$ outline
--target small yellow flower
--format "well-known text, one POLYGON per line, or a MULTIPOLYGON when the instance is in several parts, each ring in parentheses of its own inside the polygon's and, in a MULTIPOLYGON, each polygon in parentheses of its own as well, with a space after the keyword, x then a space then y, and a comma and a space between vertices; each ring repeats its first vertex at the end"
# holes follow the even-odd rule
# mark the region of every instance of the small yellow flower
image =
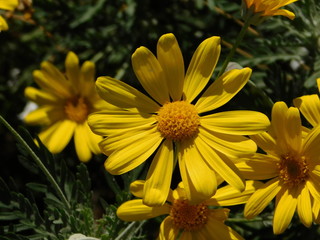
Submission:
POLYGON ((273 16, 280 15, 287 17, 292 20, 295 18, 295 14, 292 12, 284 9, 280 9, 280 8, 289 4, 298 1, 296 0, 243 0, 243 5, 245 10, 245 14, 248 16, 256 15, 258 19, 257 18, 257 22, 259 22, 259 19, 261 22, 264 18, 273 16))
MULTIPOLYGON (((318 94, 314 94, 312 95, 307 95, 294 99, 294 105, 299 108, 299 109, 303 115, 314 128, 320 124, 320 102, 318 94)), ((317 84, 319 92, 320 94, 320 78, 317 79, 317 84)))
MULTIPOLYGON (((18 5, 18 0, 0 0, 0 9, 8 10, 11 11, 15 9, 18 5)), ((0 31, 4 30, 8 30, 8 26, 6 21, 5 20, 1 15, 0 17, 0 31)))
POLYGON ((194 202, 201 201, 213 195, 217 187, 216 178, 216 172, 220 175, 230 184, 240 190, 244 190, 244 182, 238 170, 230 159, 240 156, 253 154, 256 150, 256 144, 251 140, 241 135, 250 135, 265 131, 270 122, 264 114, 252 111, 242 111, 210 112, 228 102, 247 82, 251 74, 251 69, 247 68, 231 70, 225 73, 212 84, 199 96, 206 86, 212 75, 220 54, 220 37, 210 37, 202 42, 195 52, 188 69, 185 74, 183 58, 177 40, 173 34, 164 34, 158 42, 156 58, 146 47, 141 47, 136 50, 132 57, 133 68, 139 81, 150 97, 145 95, 123 82, 107 77, 99 77, 96 83, 98 92, 103 99, 116 106, 117 110, 106 110, 92 114, 89 118, 89 125, 95 133, 107 137, 100 144, 103 153, 109 156, 105 163, 105 167, 111 174, 122 174, 135 168, 146 160, 154 153, 155 154, 147 175, 144 199, 145 203, 151 205, 165 203, 169 191, 172 174, 177 161, 187 194, 188 199, 194 202))
POLYGON ((101 152, 97 144, 102 140, 102 137, 94 134, 90 129, 87 123, 87 116, 94 111, 103 109, 107 104, 98 95, 95 90, 95 66, 93 62, 87 61, 79 68, 79 58, 73 52, 69 52, 65 61, 66 69, 66 74, 61 73, 55 66, 48 62, 41 63, 41 70, 35 70, 33 74, 35 81, 41 88, 27 87, 25 90, 25 96, 39 106, 37 109, 29 113, 24 119, 27 124, 44 126, 44 128, 39 135, 40 139, 52 153, 58 153, 62 151, 73 137, 77 154, 80 160, 84 162, 91 160, 92 152, 96 154, 101 152))
MULTIPOLYGON (((247 181, 246 188, 242 193, 229 185, 218 189, 214 196, 204 201, 194 205, 190 204, 186 197, 186 191, 181 182, 175 190, 170 190, 167 201, 164 205, 151 207, 144 204, 142 199, 136 199, 125 202, 117 209, 117 214, 119 218, 125 221, 138 221, 153 218, 162 215, 168 215, 160 225, 159 240, 172 239, 190 240, 201 239, 219 240, 240 239, 244 239, 231 228, 225 225, 224 222, 228 217, 229 209, 222 208, 214 209, 213 206, 231 206, 245 203, 250 196, 262 183, 255 181, 247 181)), ((132 183, 130 187, 131 192, 138 198, 142 198, 145 182, 139 180, 132 183)))
POLYGON ((259 214, 270 202, 274 198, 276 198, 276 203, 273 221, 273 229, 275 234, 279 234, 285 231, 296 210, 301 221, 305 226, 310 227, 313 221, 315 213, 315 208, 319 209, 320 197, 320 158, 319 151, 320 131, 319 127, 309 131, 305 131, 301 124, 299 109, 292 107, 288 108, 284 102, 277 102, 272 109, 272 118, 270 131, 252 136, 252 138, 257 144, 267 154, 262 154, 258 153, 244 162, 237 163, 237 166, 247 179, 262 180, 270 179, 265 184, 252 195, 246 204, 244 213, 247 218, 252 218, 259 214))

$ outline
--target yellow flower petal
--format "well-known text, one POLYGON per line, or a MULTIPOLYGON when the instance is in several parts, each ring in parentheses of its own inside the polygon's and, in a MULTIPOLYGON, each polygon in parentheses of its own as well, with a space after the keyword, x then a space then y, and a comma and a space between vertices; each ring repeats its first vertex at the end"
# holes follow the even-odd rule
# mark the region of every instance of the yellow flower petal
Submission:
POLYGON ((101 152, 101 148, 100 150, 99 144, 100 142, 103 138, 99 135, 94 134, 89 127, 87 122, 83 125, 86 130, 85 133, 87 134, 84 137, 86 138, 87 142, 88 145, 90 150, 95 154, 100 154, 101 152))
POLYGON ((195 143, 196 147, 203 157, 209 166, 231 185, 238 189, 239 191, 243 191, 245 188, 244 181, 239 170, 236 167, 231 161, 230 159, 222 155, 223 154, 218 155, 205 141, 201 139, 201 135, 195 139, 195 143))
POLYGON ((259 180, 263 180, 273 178, 279 175, 279 169, 277 165, 279 163, 279 159, 271 155, 266 155, 257 153, 253 156, 247 159, 242 159, 247 161, 243 161, 236 163, 237 167, 247 180, 248 179, 259 180))
POLYGON ((169 216, 163 220, 163 221, 160 226, 159 240, 174 240, 178 239, 179 234, 180 230, 178 228, 174 227, 173 219, 169 216))
POLYGON ((69 120, 62 120, 58 122, 57 122, 46 129, 39 134, 39 138, 52 153, 58 153, 62 151, 70 141, 73 135, 77 123, 69 120))
POLYGON ((230 185, 225 186, 217 189, 217 190, 214 196, 210 199, 206 201, 207 204, 211 206, 230 206, 234 205, 243 204, 247 202, 247 201, 254 192, 263 185, 263 183, 259 181, 255 181, 249 180, 247 182, 246 180, 246 184, 245 191, 241 192, 235 188, 230 185))
POLYGON ((59 103, 63 104, 63 100, 59 98, 55 95, 51 93, 37 89, 33 87, 26 87, 24 93, 27 98, 32 101, 38 104, 39 105, 52 104, 57 105, 55 104, 59 103))
POLYGON ((76 94, 78 94, 78 92, 81 88, 82 87, 78 88, 78 87, 80 83, 79 81, 80 75, 79 58, 74 52, 70 51, 71 52, 68 52, 65 62, 66 72, 67 79, 70 81, 71 85, 71 86, 76 94))
POLYGON ((152 98, 162 105, 167 102, 170 101, 169 96, 169 92, 168 88, 165 74, 157 58, 153 55, 151 51, 144 47, 140 47, 133 53, 132 58, 132 65, 136 76, 143 87, 150 95, 152 98))
POLYGON ((79 85, 79 89, 81 93, 81 95, 86 97, 87 96, 92 97, 93 93, 97 92, 96 91, 94 81, 95 83, 95 65, 93 62, 89 61, 85 61, 82 65, 80 69, 79 85))
POLYGON ((315 94, 313 95, 307 95, 297 98, 293 100, 294 105, 299 108, 299 109, 303 115, 313 127, 317 126, 320 122, 320 103, 319 96, 315 94))
POLYGON ((276 102, 273 107, 272 110, 271 127, 270 131, 271 135, 276 137, 276 138, 281 140, 277 142, 277 144, 281 144, 280 148, 284 149, 286 148, 285 143, 285 141, 282 141, 283 137, 286 133, 286 117, 288 109, 287 105, 283 102, 276 102))
POLYGON ((201 117, 201 126, 205 128, 216 132, 234 135, 251 135, 259 133, 266 130, 270 123, 266 115, 253 111, 238 110, 234 111, 229 111, 212 114, 201 117))
POLYGON ((318 92, 319 91, 320 93, 320 78, 317 78, 316 82, 317 81, 318 92))
POLYGON ((180 170, 183 183, 184 181, 185 188, 189 201, 193 203, 197 203, 209 198, 216 192, 217 184, 215 176, 215 172, 208 166, 200 152, 192 143, 192 140, 188 141, 184 141, 179 144, 179 151, 180 155, 179 162, 180 169, 183 169, 183 171, 180 170))
POLYGON ((275 139, 267 132, 263 132, 255 135, 251 135, 250 137, 258 146, 259 147, 264 151, 268 153, 275 153, 275 149, 277 148, 275 139))
POLYGON ((81 162, 87 162, 91 159, 92 155, 88 144, 87 133, 88 130, 86 126, 84 125, 88 124, 86 122, 82 124, 78 124, 75 129, 74 136, 74 140, 76 152, 78 157, 81 162))
POLYGON ((19 2, 17 1, 19 0, 0 0, 0 9, 8 10, 12 10, 17 7, 19 2))
POLYGON ((300 220, 306 227, 310 227, 312 223, 313 219, 311 203, 311 199, 309 191, 305 184, 300 184, 299 187, 300 188, 299 190, 300 194, 298 196, 297 206, 297 210, 300 220))
POLYGON ((309 134, 305 137, 304 142, 303 150, 302 151, 308 156, 310 163, 317 164, 319 164, 318 159, 319 159, 319 155, 320 137, 320 127, 317 127, 312 129, 309 134))
POLYGON ((8 30, 8 25, 5 19, 1 16, 0 17, 0 31, 4 31, 8 30))
POLYGON ((302 133, 302 129, 301 125, 300 114, 298 109, 293 107, 290 107, 287 112, 286 127, 286 132, 285 136, 288 147, 293 151, 297 153, 301 153, 302 133))
POLYGON ((209 87, 202 95, 195 105, 199 113, 210 111, 219 107, 225 104, 231 99, 240 91, 250 78, 252 70, 249 68, 245 68, 240 70, 238 69, 231 70, 225 73, 211 84, 209 87))
POLYGON ((273 223, 273 230, 274 234, 279 234, 283 233, 290 223, 293 216, 295 212, 297 205, 297 197, 299 193, 298 193, 296 188, 292 188, 288 189, 284 188, 278 193, 277 198, 277 202, 274 214, 273 223))
POLYGON ((157 206, 162 205, 167 199, 169 193, 172 175, 174 167, 173 157, 173 144, 171 140, 165 140, 161 145, 156 154, 149 168, 144 187, 144 196, 143 200, 144 204, 153 206, 157 206))
MULTIPOLYGON (((125 138, 118 141, 119 146, 116 151, 112 152, 106 161, 104 165, 107 171, 114 175, 122 174, 131 170, 138 166, 146 160, 157 148, 160 144, 162 140, 161 134, 153 129, 150 131, 144 131, 138 134, 137 133, 138 137, 134 136, 128 139, 125 138)), ((108 152, 108 144, 106 145, 100 145, 103 151, 108 152)), ((100 143, 108 143, 104 141, 100 143)), ((111 138, 108 136, 107 140, 111 138)))
POLYGON ((145 180, 136 180, 130 184, 130 191, 134 196, 139 198, 143 198, 143 190, 145 182, 145 180))
POLYGON ((166 34, 161 36, 158 42, 157 49, 157 57, 163 70, 165 74, 170 95, 173 101, 181 100, 184 80, 184 74, 185 74, 183 57, 178 43, 174 35, 170 33, 171 34, 166 34))
POLYGON ((320 202, 320 188, 318 182, 319 184, 319 177, 314 175, 315 174, 310 174, 311 180, 307 180, 306 183, 306 185, 308 189, 312 196, 315 200, 316 201, 320 202))
POLYGON ((291 20, 293 20, 295 18, 295 14, 293 12, 283 9, 278 9, 278 10, 273 12, 272 15, 272 16, 281 15, 287 17, 291 20))
POLYGON ((264 210, 264 209, 272 200, 278 193, 280 191, 281 187, 279 184, 279 180, 280 179, 276 178, 271 180, 266 183, 255 192, 249 199, 245 206, 244 210, 244 214, 246 218, 250 219, 254 217, 264 210))
POLYGON ((214 69, 216 65, 219 58, 221 49, 220 42, 220 37, 212 37, 203 41, 196 50, 192 58, 185 77, 183 92, 185 94, 184 99, 191 103, 204 88, 207 84, 212 75, 214 69))
POLYGON ((24 119, 25 123, 32 125, 39 125, 46 126, 54 123, 58 121, 59 120, 65 119, 65 115, 64 112, 61 112, 61 107, 57 106, 57 107, 50 105, 44 105, 26 115, 24 119))
POLYGON ((137 112, 121 110, 118 110, 105 110, 93 113, 88 117, 88 122, 93 132, 100 135, 105 136, 112 134, 116 134, 118 132, 123 130, 128 131, 135 128, 144 128, 142 127, 150 128, 157 120, 150 114, 142 114, 137 112))
POLYGON ((169 214, 170 210, 170 206, 168 204, 164 204, 163 206, 150 207, 144 204, 143 205, 142 199, 134 199, 136 200, 131 200, 124 203, 117 209, 117 215, 121 220, 128 221, 139 221, 160 216, 160 215, 169 214))
POLYGON ((135 108, 142 112, 147 113, 153 113, 157 111, 160 107, 158 104, 148 97, 129 85, 121 81, 108 77, 99 77, 96 82, 97 90, 101 98, 108 102, 121 108, 135 108))
POLYGON ((235 158, 235 157, 252 155, 252 154, 256 152, 257 148, 256 144, 251 140, 247 138, 242 136, 232 135, 214 132, 203 128, 200 125, 199 130, 199 136, 210 146, 217 151, 229 157, 235 158))

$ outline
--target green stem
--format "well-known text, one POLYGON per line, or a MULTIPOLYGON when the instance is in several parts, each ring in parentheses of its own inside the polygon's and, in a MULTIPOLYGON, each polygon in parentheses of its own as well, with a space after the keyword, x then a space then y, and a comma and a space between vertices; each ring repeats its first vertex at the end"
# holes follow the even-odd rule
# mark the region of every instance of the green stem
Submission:
POLYGON ((65 196, 62 191, 58 184, 45 166, 41 161, 40 159, 25 141, 5 119, 0 115, 0 120, 15 137, 17 140, 19 142, 24 146, 31 156, 38 166, 43 172, 46 176, 53 187, 56 191, 58 195, 68 210, 72 209, 71 208, 71 207, 65 196))
POLYGON ((245 34, 251 23, 251 19, 249 17, 244 23, 244 24, 241 29, 239 34, 238 35, 234 44, 226 58, 219 72, 218 77, 220 77, 224 72, 227 67, 227 66, 234 54, 236 50, 240 44, 245 34))
MULTIPOLYGON (((121 239, 128 234, 128 233, 134 226, 136 222, 133 222, 129 224, 121 233, 121 235, 120 233, 116 239, 115 237, 115 240, 119 240, 121 239)), ((146 221, 145 219, 144 222, 143 220, 135 230, 134 233, 136 233, 138 229, 140 229, 142 226, 146 221)))

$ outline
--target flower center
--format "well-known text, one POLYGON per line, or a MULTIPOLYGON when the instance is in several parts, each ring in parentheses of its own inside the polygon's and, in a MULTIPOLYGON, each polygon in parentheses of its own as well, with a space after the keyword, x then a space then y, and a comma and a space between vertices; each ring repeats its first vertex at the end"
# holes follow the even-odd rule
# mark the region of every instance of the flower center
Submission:
POLYGON ((87 118, 89 113, 89 107, 86 101, 83 97, 77 97, 77 98, 70 100, 68 100, 65 104, 64 109, 67 116, 70 120, 80 123, 84 122, 87 118))
POLYGON ((157 127, 159 131, 165 139, 166 138, 171 139, 175 141, 178 141, 189 138, 193 136, 198 132, 198 128, 200 124, 199 116, 194 105, 191 104, 184 101, 176 101, 174 102, 170 102, 163 105, 160 109, 157 116, 157 120, 158 122, 157 127))
POLYGON ((188 200, 175 200, 173 204, 170 212, 170 216, 172 217, 174 225, 178 228, 187 231, 192 231, 197 230, 204 226, 207 222, 208 220, 209 210, 207 205, 203 203, 195 205, 189 205, 188 200))
POLYGON ((288 154, 281 156, 281 160, 278 164, 278 165, 280 172, 280 178, 285 184, 289 184, 291 186, 295 186, 302 182, 306 181, 308 177, 308 169, 305 157, 303 156, 297 158, 292 156, 288 154))

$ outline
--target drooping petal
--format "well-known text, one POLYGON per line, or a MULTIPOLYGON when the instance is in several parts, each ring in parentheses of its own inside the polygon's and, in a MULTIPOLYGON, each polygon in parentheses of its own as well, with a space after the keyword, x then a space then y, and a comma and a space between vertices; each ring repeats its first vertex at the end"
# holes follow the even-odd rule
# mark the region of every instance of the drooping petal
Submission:
POLYGON ((159 103, 163 105, 164 103, 169 102, 169 92, 166 79, 166 76, 157 58, 153 55, 151 51, 144 47, 140 47, 133 53, 132 58, 132 63, 133 69, 139 81, 145 90, 149 93, 151 97, 159 103))
POLYGON ((229 157, 235 158, 241 156, 247 156, 251 155, 256 152, 257 148, 256 144, 251 140, 247 138, 242 136, 225 134, 211 131, 207 129, 202 128, 200 125, 199 130, 199 136, 212 148, 229 157))
POLYGON ((181 100, 184 80, 184 74, 185 74, 183 57, 178 43, 174 35, 170 33, 161 36, 158 42, 157 49, 157 57, 163 70, 165 74, 170 95, 173 101, 181 100))
POLYGON ((273 12, 272 15, 273 16, 279 15, 287 17, 291 20, 293 20, 295 18, 295 14, 293 12, 283 9, 278 9, 278 10, 273 12))
POLYGON ((275 177, 279 175, 279 168, 277 164, 278 164, 280 160, 276 157, 275 157, 271 155, 260 154, 258 153, 253 156, 242 160, 245 160, 237 163, 236 164, 237 167, 244 176, 246 179, 261 180, 270 179, 275 177))
POLYGON ((234 111, 229 111, 212 114, 201 117, 201 126, 205 128, 216 132, 234 135, 253 135, 261 132, 266 130, 270 123, 266 115, 253 111, 238 110, 234 111))
POLYGON ((225 186, 217 189, 216 193, 215 194, 211 199, 206 201, 207 204, 211 206, 230 206, 234 205, 243 204, 247 202, 247 201, 253 193, 263 185, 263 183, 259 181, 255 181, 249 180, 247 182, 246 180, 246 184, 245 191, 241 192, 235 188, 230 185, 225 186))
POLYGON ((192 140, 187 141, 182 141, 179 145, 180 156, 179 160, 179 164, 182 180, 184 183, 187 195, 189 200, 193 203, 197 203, 209 198, 214 194, 217 187, 217 184, 215 176, 215 172, 209 167, 199 150, 195 146, 192 142, 192 140))
POLYGON ((207 84, 212 75, 214 69, 216 65, 219 58, 221 49, 220 42, 220 37, 212 37, 203 41, 196 50, 192 58, 186 74, 184 83, 183 92, 185 94, 184 99, 191 103, 195 98, 204 88, 207 84))
POLYGON ((92 155, 88 144, 87 133, 88 130, 86 126, 86 122, 82 124, 77 124, 74 134, 74 139, 75 149, 78 157, 81 162, 87 162, 91 159, 92 155))
POLYGON ((299 187, 300 189, 297 191, 301 193, 298 196, 297 206, 297 210, 300 220, 306 227, 310 227, 312 223, 313 219, 311 203, 311 199, 309 191, 305 184, 300 184, 299 187))
POLYGON ((104 110, 96 112, 90 115, 88 119, 89 126, 90 126, 93 132, 100 135, 107 136, 111 134, 114 134, 118 132, 123 130, 128 131, 131 129, 140 128, 144 127, 149 128, 157 121, 151 114, 145 114, 133 111, 128 111, 120 109, 118 110, 104 110))
POLYGON ((152 129, 149 131, 143 131, 132 136, 127 138, 121 138, 117 141, 112 143, 116 145, 118 143, 118 147, 108 145, 108 141, 112 142, 114 140, 110 137, 100 143, 100 146, 103 152, 108 156, 110 152, 110 148, 115 149, 110 155, 106 161, 104 165, 107 171, 114 175, 122 174, 131 170, 138 166, 154 153, 157 148, 160 144, 162 140, 162 138, 159 132, 152 129))
POLYGON ((256 216, 261 212, 264 210, 264 209, 272 200, 278 193, 280 191, 281 187, 279 184, 279 180, 280 179, 276 178, 271 180, 266 183, 255 192, 249 199, 245 206, 244 210, 244 214, 246 218, 250 219, 256 216))
POLYGON ((220 155, 215 152, 205 141, 201 139, 201 135, 195 139, 195 144, 198 150, 201 154, 203 158, 209 166, 221 176, 226 181, 240 191, 243 191, 245 188, 244 183, 245 183, 240 172, 236 167, 232 161, 223 155, 221 153, 220 155))
POLYGON ((162 222, 160 226, 159 240, 174 240, 178 239, 179 234, 180 230, 174 226, 173 219, 169 216, 162 221, 162 222))
POLYGON ((243 87, 249 79, 252 71, 250 68, 245 68, 240 70, 238 69, 234 69, 224 73, 224 74, 212 83, 209 87, 202 95, 195 105, 199 113, 210 111, 219 107, 225 104, 237 94, 243 87))
POLYGON ((172 175, 174 167, 173 157, 173 145, 172 141, 167 139, 162 143, 155 156, 150 167, 149 168, 144 187, 144 197, 143 201, 145 205, 155 206, 162 205, 167 199, 169 193, 172 175))
POLYGON ((284 188, 278 193, 277 198, 277 202, 274 214, 273 223, 273 230, 274 234, 279 234, 283 233, 290 223, 293 216, 295 212, 297 205, 297 198, 299 193, 298 193, 296 188, 292 188, 288 189, 284 188))
POLYGON ((134 199, 136 200, 131 200, 124 203, 117 209, 117 215, 121 220, 128 221, 139 221, 156 217, 161 215, 168 214, 169 214, 170 210, 170 206, 167 204, 165 204, 161 206, 151 207, 144 204, 143 205, 142 199, 134 199))
POLYGON ((293 100, 294 105, 299 108, 299 109, 304 116, 313 127, 317 126, 320 122, 320 103, 319 96, 315 94, 313 95, 307 95, 297 98, 293 100))
POLYGON ((55 154, 61 152, 66 146, 69 142, 72 137, 77 124, 76 122, 68 120, 61 120, 52 125, 40 133, 39 136, 40 139, 45 145, 49 150, 51 152, 55 154))
POLYGON ((160 107, 158 104, 148 97, 129 85, 121 81, 114 79, 110 77, 99 77, 96 82, 97 91, 101 98, 110 103, 121 108, 135 108, 142 112, 147 113, 153 113, 157 111, 160 107))

